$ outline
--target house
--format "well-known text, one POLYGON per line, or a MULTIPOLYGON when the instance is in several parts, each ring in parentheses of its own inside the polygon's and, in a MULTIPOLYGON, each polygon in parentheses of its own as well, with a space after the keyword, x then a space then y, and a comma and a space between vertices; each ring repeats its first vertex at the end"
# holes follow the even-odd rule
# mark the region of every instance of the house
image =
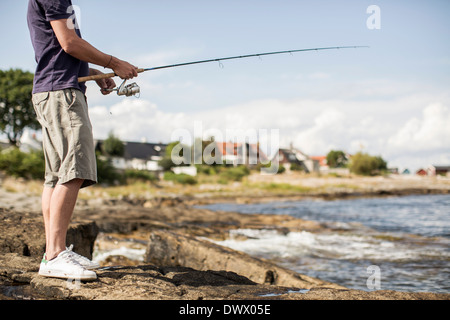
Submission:
POLYGON ((403 175, 407 175, 411 174, 410 170, 407 168, 403 170, 402 173, 403 175))
POLYGON ((426 169, 427 173, 427 175, 433 176, 437 176, 440 175, 445 176, 450 175, 450 165, 431 165, 426 169))
MULTIPOLYGON (((320 173, 327 174, 335 174, 341 176, 345 176, 350 174, 350 170, 346 167, 331 167, 328 165, 327 156, 311 156, 310 158, 319 162, 319 169, 320 173)), ((351 158, 351 154, 345 153, 344 159, 347 163, 351 158)))
MULTIPOLYGON (((162 168, 157 164, 164 156, 167 145, 160 143, 132 142, 123 142, 124 146, 124 153, 122 157, 112 157, 112 165, 118 169, 130 169, 154 171, 158 171, 162 168)), ((102 149, 103 140, 96 140, 95 145, 96 151, 101 151, 102 149)))
POLYGON ((416 175, 422 176, 426 176, 427 175, 427 171, 421 168, 422 169, 420 169, 416 171, 416 175))
POLYGON ((272 161, 276 161, 281 165, 282 165, 288 170, 289 170, 291 165, 295 165, 302 168, 303 169, 308 169, 303 165, 302 161, 306 159, 306 156, 302 154, 301 153, 299 157, 293 149, 280 148, 277 153, 274 157, 272 161))
POLYGON ((214 142, 216 147, 216 151, 220 154, 215 156, 217 157, 215 158, 220 157, 223 163, 237 165, 238 163, 239 158, 238 154, 239 148, 237 144, 236 143, 228 142, 214 142))
POLYGON ((387 172, 391 174, 399 174, 399 168, 397 167, 389 167, 391 168, 387 168, 387 172))
POLYGON ((264 152, 260 149, 259 144, 242 143, 226 142, 214 142, 216 147, 215 149, 219 154, 214 156, 221 158, 223 164, 227 164, 240 165, 238 164, 255 165, 261 163, 265 164, 269 161, 267 157, 264 152))
POLYGON ((450 165, 431 165, 425 169, 422 168, 416 171, 416 175, 425 176, 450 176, 450 165))
POLYGON ((303 170, 308 173, 313 172, 319 172, 319 161, 310 157, 301 151, 297 149, 291 147, 290 149, 284 148, 280 148, 271 161, 277 161, 279 164, 284 166, 288 171, 295 168, 298 170, 303 170))
POLYGON ((324 168, 328 169, 329 167, 327 163, 327 156, 311 156, 310 158, 314 160, 318 161, 319 165, 320 168, 324 168))

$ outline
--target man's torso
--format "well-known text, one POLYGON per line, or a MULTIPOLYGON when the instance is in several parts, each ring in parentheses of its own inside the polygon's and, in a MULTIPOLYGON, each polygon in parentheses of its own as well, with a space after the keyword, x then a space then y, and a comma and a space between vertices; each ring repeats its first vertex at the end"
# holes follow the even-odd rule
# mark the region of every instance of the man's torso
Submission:
POLYGON ((80 89, 84 94, 86 90, 86 85, 78 83, 78 77, 86 76, 90 73, 88 63, 75 58, 66 53, 60 45, 50 23, 53 20, 68 19, 73 22, 72 27, 75 27, 75 31, 81 39, 81 34, 76 21, 71 0, 29 0, 29 4, 27 18, 31 39, 35 52, 36 60, 38 64, 36 69, 34 82, 33 93, 61 90, 71 88, 80 89))

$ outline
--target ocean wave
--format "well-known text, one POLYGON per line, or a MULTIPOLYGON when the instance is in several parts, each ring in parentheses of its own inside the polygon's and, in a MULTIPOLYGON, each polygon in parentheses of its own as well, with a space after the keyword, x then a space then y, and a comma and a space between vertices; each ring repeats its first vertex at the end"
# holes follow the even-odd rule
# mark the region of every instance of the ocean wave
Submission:
POLYGON ((215 243, 254 255, 270 259, 278 258, 287 259, 291 259, 297 257, 311 257, 331 259, 357 260, 388 261, 396 262, 401 261, 412 261, 430 259, 450 259, 450 253, 444 251, 439 248, 433 249, 427 246, 411 246, 401 241, 390 241, 378 238, 372 235, 342 234, 337 233, 325 234, 319 233, 317 234, 305 231, 297 232, 290 232, 285 235, 274 230, 239 229, 230 231, 230 238, 223 241, 216 241, 215 243), (242 240, 243 236, 246 240, 242 240))

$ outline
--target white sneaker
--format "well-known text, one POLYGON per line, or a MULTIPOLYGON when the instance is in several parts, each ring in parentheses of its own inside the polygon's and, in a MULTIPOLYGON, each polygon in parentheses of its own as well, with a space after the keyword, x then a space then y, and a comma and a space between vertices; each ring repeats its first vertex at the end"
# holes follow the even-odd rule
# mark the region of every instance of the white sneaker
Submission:
POLYGON ((96 269, 100 267, 100 264, 96 262, 92 261, 85 257, 76 253, 77 252, 72 251, 73 245, 70 245, 66 250, 70 252, 73 256, 74 259, 87 270, 91 270, 96 269))
POLYGON ((97 277, 96 273, 92 271, 86 269, 79 263, 73 258, 73 252, 66 250, 61 252, 57 257, 49 261, 42 259, 39 271, 39 275, 58 278, 80 280, 95 280, 97 277))

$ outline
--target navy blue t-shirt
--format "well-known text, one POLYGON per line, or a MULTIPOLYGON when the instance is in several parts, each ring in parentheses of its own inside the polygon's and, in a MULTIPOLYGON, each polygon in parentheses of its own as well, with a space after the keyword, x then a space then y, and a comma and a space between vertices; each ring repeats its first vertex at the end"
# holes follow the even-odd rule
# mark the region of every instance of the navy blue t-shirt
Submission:
POLYGON ((86 91, 86 87, 84 83, 78 83, 78 77, 89 76, 89 68, 88 63, 80 60, 66 53, 62 48, 51 26, 50 21, 65 19, 72 19, 73 25, 78 36, 81 38, 81 34, 75 19, 75 15, 71 0, 29 0, 27 18, 32 44, 34 48, 37 65, 34 80, 33 93, 61 90, 71 88, 80 89, 84 94, 86 91))

